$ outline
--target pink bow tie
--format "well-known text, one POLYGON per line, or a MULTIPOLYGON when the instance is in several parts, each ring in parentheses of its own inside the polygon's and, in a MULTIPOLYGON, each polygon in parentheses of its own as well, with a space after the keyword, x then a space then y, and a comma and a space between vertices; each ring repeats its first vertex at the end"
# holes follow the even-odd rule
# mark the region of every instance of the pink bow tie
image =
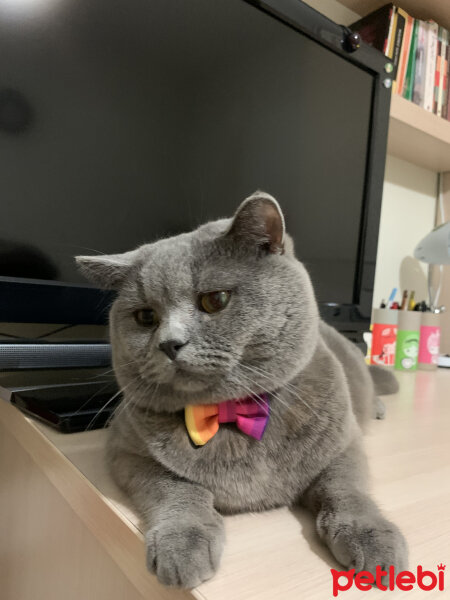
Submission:
POLYGON ((217 404, 195 405, 189 405, 185 407, 185 422, 190 437, 196 445, 203 445, 217 433, 220 423, 226 423, 235 422, 240 431, 260 441, 269 420, 269 404, 267 395, 263 394, 256 397, 250 396, 242 399, 225 401, 217 404))

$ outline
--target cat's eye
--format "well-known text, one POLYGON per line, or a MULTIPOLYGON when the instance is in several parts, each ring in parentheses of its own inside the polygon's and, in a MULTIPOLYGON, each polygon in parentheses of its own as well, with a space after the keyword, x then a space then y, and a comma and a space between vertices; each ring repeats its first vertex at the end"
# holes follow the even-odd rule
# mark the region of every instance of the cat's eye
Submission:
POLYGON ((209 313, 209 314, 218 312, 224 309, 228 304, 231 297, 231 291, 215 291, 202 294, 199 296, 199 300, 200 308, 205 312, 209 313))
POLYGON ((137 323, 142 326, 147 327, 151 327, 157 323, 157 319, 155 313, 152 309, 141 309, 134 312, 134 317, 137 323))

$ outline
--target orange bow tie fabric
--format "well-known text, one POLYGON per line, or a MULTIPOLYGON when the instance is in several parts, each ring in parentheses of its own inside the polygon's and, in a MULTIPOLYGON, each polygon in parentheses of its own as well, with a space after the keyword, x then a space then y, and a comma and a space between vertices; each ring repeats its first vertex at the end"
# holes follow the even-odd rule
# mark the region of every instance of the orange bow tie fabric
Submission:
POLYGON ((264 394, 241 399, 225 401, 218 404, 194 405, 185 406, 185 421, 188 433, 193 442, 198 446, 203 445, 217 433, 220 423, 226 423, 235 422, 239 430, 257 440, 261 440, 269 418, 269 404, 267 395, 264 394))

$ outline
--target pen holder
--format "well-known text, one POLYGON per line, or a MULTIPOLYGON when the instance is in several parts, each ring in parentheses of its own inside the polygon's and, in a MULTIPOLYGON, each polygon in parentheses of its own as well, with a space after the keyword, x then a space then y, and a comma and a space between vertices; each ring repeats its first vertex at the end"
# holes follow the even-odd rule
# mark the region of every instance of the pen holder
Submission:
POLYGON ((440 335, 440 314, 436 314, 429 312, 423 312, 421 315, 420 337, 418 361, 420 370, 433 370, 437 368, 438 359, 439 357, 440 335))
POLYGON ((420 331, 421 319, 421 313, 417 311, 398 310, 398 321, 397 338, 395 358, 395 369, 406 371, 416 371, 418 362, 420 331))
POLYGON ((375 364, 387 366, 394 366, 397 331, 398 310, 374 308, 372 314, 372 336, 370 364, 375 364))

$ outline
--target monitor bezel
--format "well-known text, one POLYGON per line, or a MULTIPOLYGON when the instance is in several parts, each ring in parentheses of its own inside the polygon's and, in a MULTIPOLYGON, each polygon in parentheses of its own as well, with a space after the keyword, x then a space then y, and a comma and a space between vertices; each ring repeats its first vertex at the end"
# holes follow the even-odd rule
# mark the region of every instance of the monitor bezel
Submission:
MULTIPOLYGON (((344 333, 356 336, 368 328, 372 311, 373 288, 386 154, 392 79, 391 61, 380 52, 363 43, 356 51, 350 51, 346 42, 350 29, 335 23, 300 0, 241 0, 279 20, 370 74, 373 78, 372 99, 366 167, 365 191, 361 209, 360 227, 352 304, 319 303, 322 317, 344 333)), ((45 323, 98 325, 107 323, 108 310, 114 298, 114 292, 102 290, 89 286, 38 280, 24 280, 0 276, 0 322, 45 323)))

